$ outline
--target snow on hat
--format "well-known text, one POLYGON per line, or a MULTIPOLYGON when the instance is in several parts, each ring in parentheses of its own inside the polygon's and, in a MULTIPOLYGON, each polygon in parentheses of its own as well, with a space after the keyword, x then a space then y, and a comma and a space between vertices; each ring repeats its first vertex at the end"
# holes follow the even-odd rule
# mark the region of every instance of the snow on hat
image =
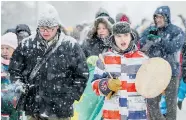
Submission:
POLYGON ((117 22, 117 23, 113 25, 112 30, 113 34, 115 35, 116 34, 120 34, 131 33, 131 28, 129 23, 127 22, 117 22))
POLYGON ((113 24, 115 23, 114 19, 111 17, 110 16, 108 12, 109 11, 107 11, 103 8, 99 8, 99 9, 96 14, 95 16, 96 20, 98 18, 103 18, 101 17, 107 18, 110 23, 113 24))
POLYGON ((108 12, 108 11, 103 8, 99 8, 99 9, 96 13, 95 18, 107 16, 105 17, 109 17, 110 16, 108 12))
POLYGON ((125 14, 121 13, 118 13, 116 16, 116 22, 123 22, 121 21, 125 22, 123 21, 130 23, 129 17, 125 14))
POLYGON ((16 49, 18 45, 18 40, 16 34, 14 33, 9 32, 9 33, 4 34, 1 38, 1 45, 7 45, 13 48, 14 49, 16 49))
POLYGON ((42 10, 44 10, 40 13, 38 21, 38 27, 43 26, 49 27, 53 27, 56 26, 61 25, 61 23, 58 12, 57 11, 54 6, 50 5, 51 4, 46 4, 42 10))

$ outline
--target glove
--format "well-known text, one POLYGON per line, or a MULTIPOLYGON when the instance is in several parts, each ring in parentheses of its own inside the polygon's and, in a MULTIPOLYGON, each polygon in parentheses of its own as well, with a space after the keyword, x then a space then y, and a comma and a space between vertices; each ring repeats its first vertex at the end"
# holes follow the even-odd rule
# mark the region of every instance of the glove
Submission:
POLYGON ((147 40, 145 45, 144 45, 142 49, 141 47, 141 51, 147 54, 147 53, 150 48, 154 43, 155 42, 147 40))
POLYGON ((34 85, 25 84, 21 82, 18 80, 17 82, 16 80, 14 87, 15 85, 14 89, 16 93, 24 93, 24 94, 28 92, 29 90, 30 89, 34 87, 34 85))
POLYGON ((117 94, 117 91, 121 89, 121 81, 118 79, 113 79, 103 78, 99 83, 99 88, 102 94, 103 93, 106 97, 108 99, 112 98, 110 97, 113 96, 116 92, 117 94))
POLYGON ((158 32, 157 28, 153 28, 149 31, 149 35, 147 36, 148 40, 152 41, 156 41, 156 40, 160 39, 160 36, 158 36, 158 32))
POLYGON ((111 91, 112 90, 106 97, 107 99, 111 99, 112 96, 116 93, 117 93, 117 91, 121 89, 121 81, 118 79, 110 79, 108 82, 108 87, 111 91))
POLYGON ((116 92, 121 89, 121 81, 118 79, 109 79, 108 84, 108 88, 113 91, 116 92))
POLYGON ((26 86, 25 88, 26 85, 18 80, 18 81, 15 82, 14 87, 15 85, 14 89, 16 93, 25 93, 26 91, 26 86))
POLYGON ((178 103, 177 104, 179 109, 181 110, 182 108, 182 101, 178 101, 178 103))
POLYGON ((111 97, 116 93, 112 91, 106 96, 107 100, 111 99, 111 97))
POLYGON ((94 66, 96 66, 96 63, 99 58, 97 57, 99 56, 90 56, 89 58, 88 56, 87 63, 88 64, 94 66))
POLYGON ((147 36, 148 40, 153 41, 160 38, 160 36, 152 34, 150 34, 147 36))
POLYGON ((158 29, 156 27, 152 27, 149 31, 149 34, 156 35, 157 37, 158 33, 158 29))

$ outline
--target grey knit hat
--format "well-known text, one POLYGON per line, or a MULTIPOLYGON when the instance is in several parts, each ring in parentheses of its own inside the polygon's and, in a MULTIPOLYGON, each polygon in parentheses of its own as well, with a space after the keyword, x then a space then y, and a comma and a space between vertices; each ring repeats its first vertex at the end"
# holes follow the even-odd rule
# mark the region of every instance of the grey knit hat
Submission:
POLYGON ((103 8, 98 8, 100 9, 96 12, 95 19, 102 17, 107 18, 111 24, 114 24, 115 23, 114 19, 110 16, 107 10, 103 8))
POLYGON ((48 4, 47 3, 44 7, 42 12, 40 13, 38 21, 38 27, 43 26, 48 27, 52 27, 56 26, 61 25, 60 19, 57 11, 52 5, 48 4))
POLYGON ((100 9, 96 12, 95 18, 101 17, 105 17, 105 16, 109 17, 110 16, 107 10, 101 7, 102 8, 98 8, 100 9))
POLYGON ((118 34, 132 33, 131 32, 131 28, 129 23, 125 22, 118 22, 114 24, 112 28, 113 35, 118 34))

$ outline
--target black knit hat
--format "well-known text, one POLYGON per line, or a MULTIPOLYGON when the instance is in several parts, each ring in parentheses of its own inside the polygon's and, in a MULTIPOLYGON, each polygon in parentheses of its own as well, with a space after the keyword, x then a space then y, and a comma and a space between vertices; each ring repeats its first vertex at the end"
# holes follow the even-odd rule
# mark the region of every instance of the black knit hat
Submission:
POLYGON ((18 32, 24 31, 28 33, 30 35, 31 35, 31 31, 28 25, 24 24, 18 24, 16 27, 16 34, 20 33, 18 32))
POLYGON ((132 33, 131 32, 131 28, 129 23, 125 22, 117 22, 117 23, 113 25, 112 29, 113 35, 118 34, 132 33))

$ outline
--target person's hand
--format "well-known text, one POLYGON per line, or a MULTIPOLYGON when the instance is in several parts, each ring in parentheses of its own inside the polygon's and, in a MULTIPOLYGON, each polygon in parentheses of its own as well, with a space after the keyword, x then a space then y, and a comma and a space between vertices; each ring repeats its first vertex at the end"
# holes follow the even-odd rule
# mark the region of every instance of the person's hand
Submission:
POLYGON ((160 36, 152 34, 150 34, 147 36, 148 40, 153 41, 158 40, 156 39, 160 39, 160 36))
POLYGON ((109 100, 111 99, 111 97, 116 93, 112 91, 105 97, 109 100))
POLYGON ((14 86, 14 91, 17 93, 24 93, 24 94, 28 92, 30 88, 31 89, 35 86, 33 85, 25 84, 19 81, 16 81, 14 85, 15 87, 14 86))
POLYGON ((160 36, 158 36, 158 32, 157 28, 151 28, 150 32, 149 30, 149 35, 147 37, 149 41, 156 41, 160 39, 160 36))
POLYGON ((118 79, 109 79, 108 83, 108 87, 111 91, 112 90, 106 97, 107 99, 111 99, 111 98, 114 94, 118 92, 118 89, 119 91, 122 87, 121 86, 121 81, 118 79))
POLYGON ((26 86, 25 88, 26 85, 18 80, 18 81, 15 82, 14 87, 14 91, 17 93, 25 93, 26 91, 26 86))
POLYGON ((105 78, 107 79, 102 79, 99 84, 99 88, 101 92, 105 95, 108 100, 111 99, 112 96, 116 93, 117 93, 117 91, 121 89, 121 81, 118 79, 109 79, 105 78))
POLYGON ((108 82, 108 88, 113 91, 116 92, 121 89, 121 81, 118 79, 109 79, 108 82))

